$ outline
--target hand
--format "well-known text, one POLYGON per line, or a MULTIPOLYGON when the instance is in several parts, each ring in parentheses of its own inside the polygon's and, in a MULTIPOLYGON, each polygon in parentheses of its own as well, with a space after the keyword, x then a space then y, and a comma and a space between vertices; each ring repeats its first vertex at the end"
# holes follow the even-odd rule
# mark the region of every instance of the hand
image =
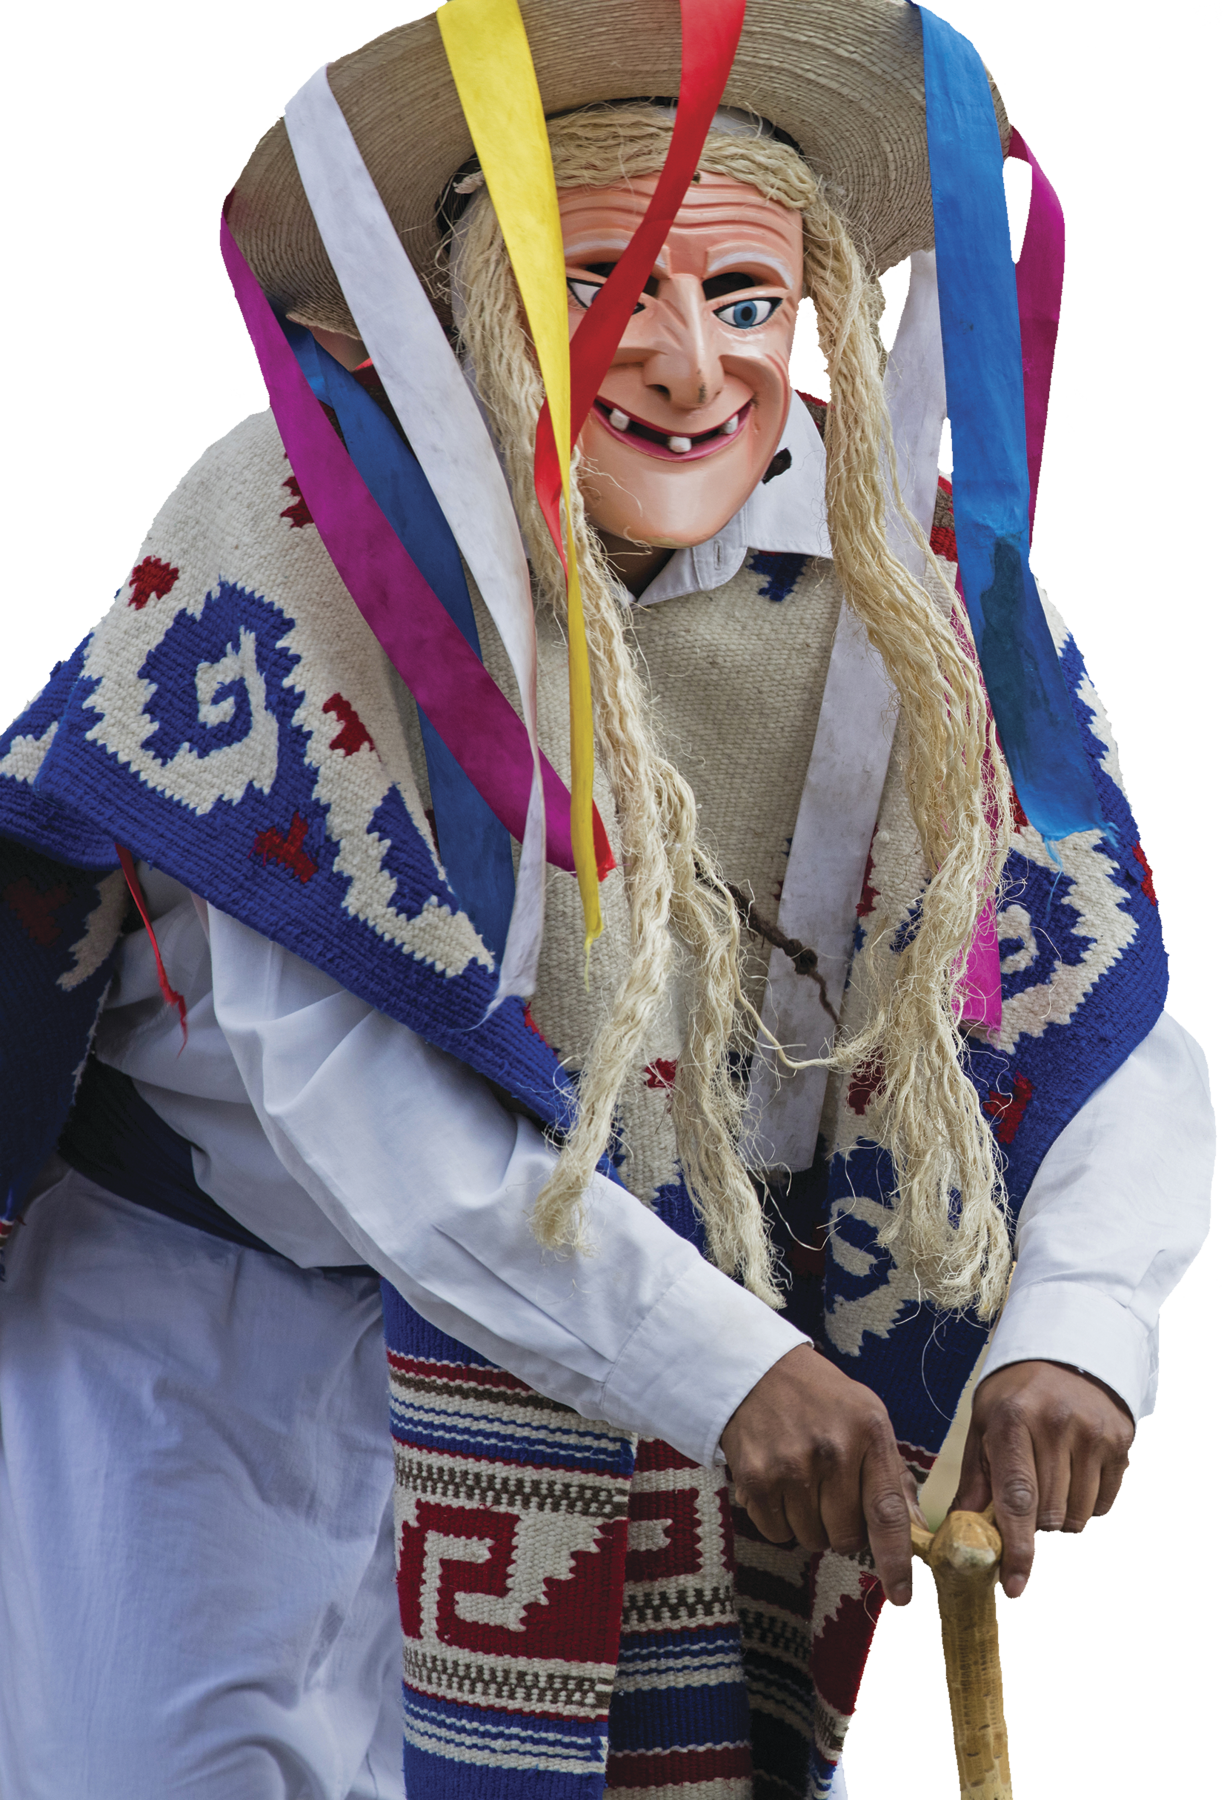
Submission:
POLYGON ((1004 1548, 1000 1582, 1010 1599, 1023 1593, 1034 1559, 1034 1530, 1081 1532, 1090 1517, 1108 1512, 1120 1488, 1134 1434, 1134 1423, 1122 1400, 1102 1382, 1060 1364, 1032 1360, 1006 1366, 986 1378, 976 1390, 954 1509, 982 1511, 992 1498, 1004 1548))
POLYGON ((878 1576, 890 1601, 903 1606, 911 1598, 910 1521, 919 1519, 913 1481, 902 1463, 885 1406, 870 1389, 850 1379, 807 1344, 794 1348, 768 1371, 740 1404, 721 1436, 738 1500, 765 1537, 777 1543, 796 1538, 807 1548, 855 1555, 870 1543, 878 1576))

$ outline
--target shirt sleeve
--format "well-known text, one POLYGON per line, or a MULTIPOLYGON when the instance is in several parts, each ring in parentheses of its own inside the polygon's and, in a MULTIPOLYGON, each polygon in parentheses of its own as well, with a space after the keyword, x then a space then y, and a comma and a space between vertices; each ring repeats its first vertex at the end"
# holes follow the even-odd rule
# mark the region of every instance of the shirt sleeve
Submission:
POLYGON ((1207 1232, 1215 1130, 1205 1060, 1197 1043, 1166 1012, 1124 1064, 1097 1090, 1058 1136, 1041 1164, 1018 1216, 1016 1261, 1010 1292, 983 1366, 982 1377, 1019 1360, 1046 1360, 1069 1364, 1104 1381, 1125 1401, 1136 1420, 1153 1411, 1157 1382, 1159 1308, 1197 1253, 1207 1232))
POLYGON ((558 1154, 531 1122, 507 1111, 475 1072, 347 992, 310 965, 209 906, 214 1008, 262 1127, 282 1164, 353 1246, 428 1321, 578 1413, 663 1439, 699 1463, 713 1463, 726 1420, 764 1373, 806 1337, 715 1268, 627 1191, 598 1174, 585 1195, 593 1252, 563 1256, 543 1251, 530 1230, 530 1212, 558 1154))

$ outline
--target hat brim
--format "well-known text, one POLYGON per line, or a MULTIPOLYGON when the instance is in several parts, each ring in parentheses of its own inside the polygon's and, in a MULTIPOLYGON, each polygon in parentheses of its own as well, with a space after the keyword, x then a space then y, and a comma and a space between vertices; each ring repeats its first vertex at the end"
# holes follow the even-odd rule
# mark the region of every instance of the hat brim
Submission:
MULTIPOLYGON (((880 272, 934 241, 926 136, 921 24, 916 10, 899 0, 747 0, 744 31, 722 103, 758 113, 795 139, 814 171, 826 179, 869 267, 880 272)), ((474 151, 434 15, 396 28, 329 66, 330 83, 391 218, 427 287, 439 289, 437 200, 474 151)), ((550 116, 597 102, 678 92, 680 72, 680 13, 673 0, 520 0, 545 112, 550 116)), ((262 139, 237 182, 228 221, 268 297, 296 317, 324 328, 352 332, 352 321, 313 220, 282 119, 262 139)), ((995 103, 1004 150, 1011 132, 997 89, 995 103)))

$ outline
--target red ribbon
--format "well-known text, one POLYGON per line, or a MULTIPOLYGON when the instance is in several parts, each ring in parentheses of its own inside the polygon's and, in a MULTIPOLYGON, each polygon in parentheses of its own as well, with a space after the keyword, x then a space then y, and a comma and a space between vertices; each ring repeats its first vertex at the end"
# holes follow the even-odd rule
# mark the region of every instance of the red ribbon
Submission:
POLYGON ((128 888, 139 912, 154 955, 160 991, 166 1004, 177 1008, 185 1047, 188 1036, 186 1007, 183 995, 172 987, 168 980, 131 851, 117 843, 115 847, 128 888))
MULTIPOLYGON (((682 66, 676 117, 668 152, 646 214, 624 253, 592 302, 571 341, 571 447, 577 441, 632 314, 689 187, 734 61, 744 19, 745 0, 681 0, 682 66)), ((535 491, 553 539, 564 562, 563 539, 560 526, 561 475, 546 401, 538 423, 535 452, 535 491)))

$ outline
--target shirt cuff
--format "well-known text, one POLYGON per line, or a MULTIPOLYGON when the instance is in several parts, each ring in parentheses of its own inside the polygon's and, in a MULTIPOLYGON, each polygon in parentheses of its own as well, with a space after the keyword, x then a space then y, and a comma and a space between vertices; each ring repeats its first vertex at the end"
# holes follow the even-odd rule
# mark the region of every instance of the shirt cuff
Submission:
POLYGON ((698 1464, 711 1467, 718 1459, 719 1440, 732 1413, 765 1373, 790 1350, 812 1340, 703 1259, 694 1261, 651 1309, 627 1342, 604 1385, 605 1416, 612 1422, 633 1421, 633 1428, 659 1437, 698 1464))
POLYGON ((1153 1410, 1156 1387, 1156 1333, 1148 1329, 1127 1307, 1094 1288, 1078 1282, 1053 1280, 1022 1287, 1008 1298, 985 1359, 980 1380, 1007 1365, 1030 1359, 1068 1364, 1104 1382, 1126 1403, 1136 1421, 1153 1410))

